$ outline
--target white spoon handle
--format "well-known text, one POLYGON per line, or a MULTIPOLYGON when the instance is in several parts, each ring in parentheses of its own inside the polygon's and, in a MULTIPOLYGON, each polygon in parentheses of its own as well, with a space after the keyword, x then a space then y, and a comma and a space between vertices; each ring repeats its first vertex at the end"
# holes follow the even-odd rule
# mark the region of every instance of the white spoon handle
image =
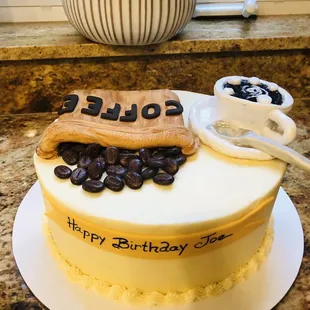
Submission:
POLYGON ((244 146, 252 147, 260 150, 266 153, 298 167, 306 172, 310 173, 310 160, 300 154, 292 149, 276 142, 273 140, 257 135, 253 133, 251 133, 237 139, 236 140, 236 144, 244 146))

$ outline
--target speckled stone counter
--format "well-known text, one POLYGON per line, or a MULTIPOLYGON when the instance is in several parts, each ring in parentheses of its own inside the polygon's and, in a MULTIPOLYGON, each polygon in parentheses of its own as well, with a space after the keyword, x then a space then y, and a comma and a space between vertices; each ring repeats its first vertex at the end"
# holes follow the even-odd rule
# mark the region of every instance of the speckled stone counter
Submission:
MULTIPOLYGON (((48 113, 38 114, 8 115, 0 115, 0 306, 1 310, 45 309, 29 290, 23 281, 16 267, 12 253, 11 238, 14 218, 19 205, 24 196, 36 180, 32 159, 33 152, 45 127, 49 125, 56 117, 56 114, 48 113)), ((310 179, 306 177, 306 174, 290 166, 283 182, 283 186, 295 204, 302 222, 305 235, 305 252, 300 272, 292 288, 280 304, 275 307, 276 310, 306 310, 310 308, 310 271, 309 267, 310 261, 310 221, 309 212, 310 190, 310 179)), ((296 121, 298 128, 298 139, 290 145, 299 152, 310 158, 310 129, 309 125, 310 113, 310 100, 297 100, 290 116, 296 121)))
POLYGON ((191 21, 179 36, 163 44, 138 47, 115 47, 93 43, 80 35, 70 24, 65 22, 57 23, 2 24, 0 30, 0 60, 22 60, 45 59, 78 58, 115 57, 161 55, 242 51, 286 50, 303 49, 308 49, 310 45, 310 15, 288 15, 286 16, 264 16, 249 19, 239 18, 204 18, 191 21))
POLYGON ((11 24, 2 24, 0 28, 0 86, 1 98, 0 113, 24 113, 56 111, 61 105, 63 96, 78 88, 91 88, 122 89, 127 90, 165 88, 187 90, 203 93, 212 94, 215 81, 223 76, 234 75, 257 76, 264 79, 274 81, 286 89, 296 98, 310 98, 310 48, 310 16, 294 16, 260 17, 256 19, 214 19, 192 20, 177 38, 159 45, 144 47, 113 47, 90 42, 77 33, 69 23, 11 24))

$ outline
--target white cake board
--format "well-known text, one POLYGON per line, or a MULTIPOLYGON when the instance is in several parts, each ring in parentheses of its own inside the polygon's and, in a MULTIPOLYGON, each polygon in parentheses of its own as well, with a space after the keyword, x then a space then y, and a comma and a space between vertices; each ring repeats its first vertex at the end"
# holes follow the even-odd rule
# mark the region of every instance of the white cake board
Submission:
MULTIPOLYGON (((149 308, 145 306, 137 307, 124 305, 118 302, 110 301, 91 290, 87 290, 70 280, 52 257, 44 236, 42 226, 43 222, 44 206, 38 181, 30 190, 19 207, 15 220, 13 234, 13 251, 18 268, 27 285, 36 297, 51 310, 98 310, 102 309, 115 310, 142 310, 149 308)), ((301 223, 297 211, 285 191, 281 188, 277 198, 273 213, 275 221, 275 237, 270 255, 258 272, 251 274, 248 280, 235 286, 232 290, 226 292, 219 296, 207 299, 201 302, 182 306, 156 307, 155 310, 228 310, 270 310, 283 298, 293 283, 298 273, 302 261, 304 242, 304 238, 301 223)))

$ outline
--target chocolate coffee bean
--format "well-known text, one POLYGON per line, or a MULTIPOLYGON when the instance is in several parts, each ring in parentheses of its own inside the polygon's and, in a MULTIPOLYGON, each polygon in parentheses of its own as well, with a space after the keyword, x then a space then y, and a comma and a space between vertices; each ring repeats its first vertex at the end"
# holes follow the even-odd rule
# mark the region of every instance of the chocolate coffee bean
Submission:
POLYGON ((142 176, 144 180, 148 180, 153 178, 157 174, 159 169, 147 168, 142 171, 141 176, 142 176))
POLYGON ((159 147, 158 146, 157 151, 162 152, 166 152, 164 151, 168 150, 168 147, 159 147))
POLYGON ((118 163, 119 161, 119 153, 120 155, 119 149, 113 146, 109 147, 108 147, 105 152, 105 160, 108 165, 114 165, 118 163))
POLYGON ((97 157, 100 153, 102 149, 101 145, 97 143, 91 143, 93 144, 89 144, 86 149, 84 153, 84 155, 89 156, 93 158, 97 157))
POLYGON ((148 160, 148 167, 151 168, 162 168, 166 165, 165 164, 164 160, 153 158, 152 158, 148 160))
POLYGON ((164 160, 166 157, 164 153, 165 152, 159 151, 155 151, 157 152, 154 152, 152 157, 155 159, 164 160))
POLYGON ((174 157, 171 158, 177 162, 179 166, 181 166, 187 161, 187 157, 183 154, 180 154, 174 157))
POLYGON ((75 165, 77 164, 79 160, 79 156, 78 153, 75 152, 70 150, 65 150, 67 151, 64 151, 62 155, 62 159, 69 165, 75 165))
POLYGON ((83 153, 86 149, 87 145, 79 143, 76 143, 69 149, 77 153, 83 153))
POLYGON ((92 161, 91 157, 87 156, 82 156, 79 161, 77 165, 77 167, 82 168, 83 168, 87 169, 90 164, 92 161))
POLYGON ((107 167, 106 171, 108 175, 115 175, 121 177, 122 179, 127 171, 123 166, 119 165, 112 165, 107 167))
POLYGON ((143 179, 141 175, 136 172, 129 172, 125 174, 124 179, 125 182, 128 187, 132 189, 139 189, 142 187, 143 183, 143 179))
POLYGON ((181 149, 178 147, 171 147, 173 148, 169 148, 164 152, 167 157, 170 156, 175 156, 180 154, 181 153, 181 149))
POLYGON ((175 175, 179 170, 179 167, 176 161, 170 158, 166 158, 164 162, 165 162, 165 166, 163 168, 164 171, 171 175, 175 175))
POLYGON ((64 152, 64 151, 69 150, 72 144, 67 142, 63 142, 65 143, 60 143, 57 150, 58 150, 58 154, 61 156, 64 152))
POLYGON ((99 156, 92 161, 94 161, 99 162, 101 165, 103 169, 103 172, 105 172, 107 164, 106 166, 106 163, 104 157, 101 155, 99 156))
POLYGON ((92 193, 98 193, 104 190, 104 183, 98 180, 88 180, 83 183, 82 188, 86 191, 92 193))
POLYGON ((124 187, 124 181, 118 176, 114 175, 110 175, 105 178, 104 183, 105 187, 106 187, 111 190, 115 192, 117 192, 121 191, 124 187))
POLYGON ((133 153, 120 153, 120 162, 123 167, 128 167, 130 161, 135 159, 139 159, 138 155, 137 155, 133 153))
POLYGON ((88 176, 87 170, 83 168, 76 168, 72 173, 72 174, 70 179, 72 184, 77 185, 81 185, 87 180, 88 176))
POLYGON ((160 173, 156 175, 153 179, 154 182, 159 185, 170 185, 174 182, 174 178, 173 176, 166 173, 160 173))
POLYGON ((128 171, 132 172, 136 172, 140 174, 142 171, 143 164, 141 160, 139 159, 134 159, 130 161, 128 167, 128 171))
POLYGON ((72 174, 72 170, 68 167, 63 165, 62 165, 55 167, 54 172, 54 173, 58 178, 62 179, 66 179, 70 178, 71 174, 72 174))
POLYGON ((92 161, 94 162, 91 162, 87 169, 89 178, 93 180, 99 180, 101 178, 104 171, 104 169, 102 167, 101 163, 97 161, 92 161))
POLYGON ((107 148, 103 147, 102 148, 99 155, 101 156, 105 156, 105 153, 106 149, 107 148))
POLYGON ((136 150, 124 149, 120 149, 120 153, 133 154, 135 154, 137 151, 136 150))
POLYGON ((148 160, 152 157, 152 153, 151 150, 146 148, 143 148, 139 150, 139 156, 142 161, 144 165, 147 165, 148 160))

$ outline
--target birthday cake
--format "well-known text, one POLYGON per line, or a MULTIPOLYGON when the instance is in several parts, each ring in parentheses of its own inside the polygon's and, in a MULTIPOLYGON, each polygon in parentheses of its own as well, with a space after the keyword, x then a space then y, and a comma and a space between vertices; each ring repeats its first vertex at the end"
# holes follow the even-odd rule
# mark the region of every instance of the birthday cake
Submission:
MULTIPOLYGON (((116 91, 92 90, 88 91, 75 91, 66 97, 58 119, 46 129, 34 155, 34 162, 45 204, 48 236, 56 258, 87 288, 96 288, 108 297, 126 302, 145 302, 152 305, 164 303, 193 302, 218 294, 232 287, 263 262, 270 249, 272 241, 271 213, 287 165, 280 160, 260 161, 229 158, 200 143, 197 135, 187 128, 190 107, 192 103, 182 102, 174 92, 166 90, 126 92, 116 91)), ((275 95, 276 105, 280 99, 275 95)), ((234 85, 234 94, 238 91, 234 85)))

